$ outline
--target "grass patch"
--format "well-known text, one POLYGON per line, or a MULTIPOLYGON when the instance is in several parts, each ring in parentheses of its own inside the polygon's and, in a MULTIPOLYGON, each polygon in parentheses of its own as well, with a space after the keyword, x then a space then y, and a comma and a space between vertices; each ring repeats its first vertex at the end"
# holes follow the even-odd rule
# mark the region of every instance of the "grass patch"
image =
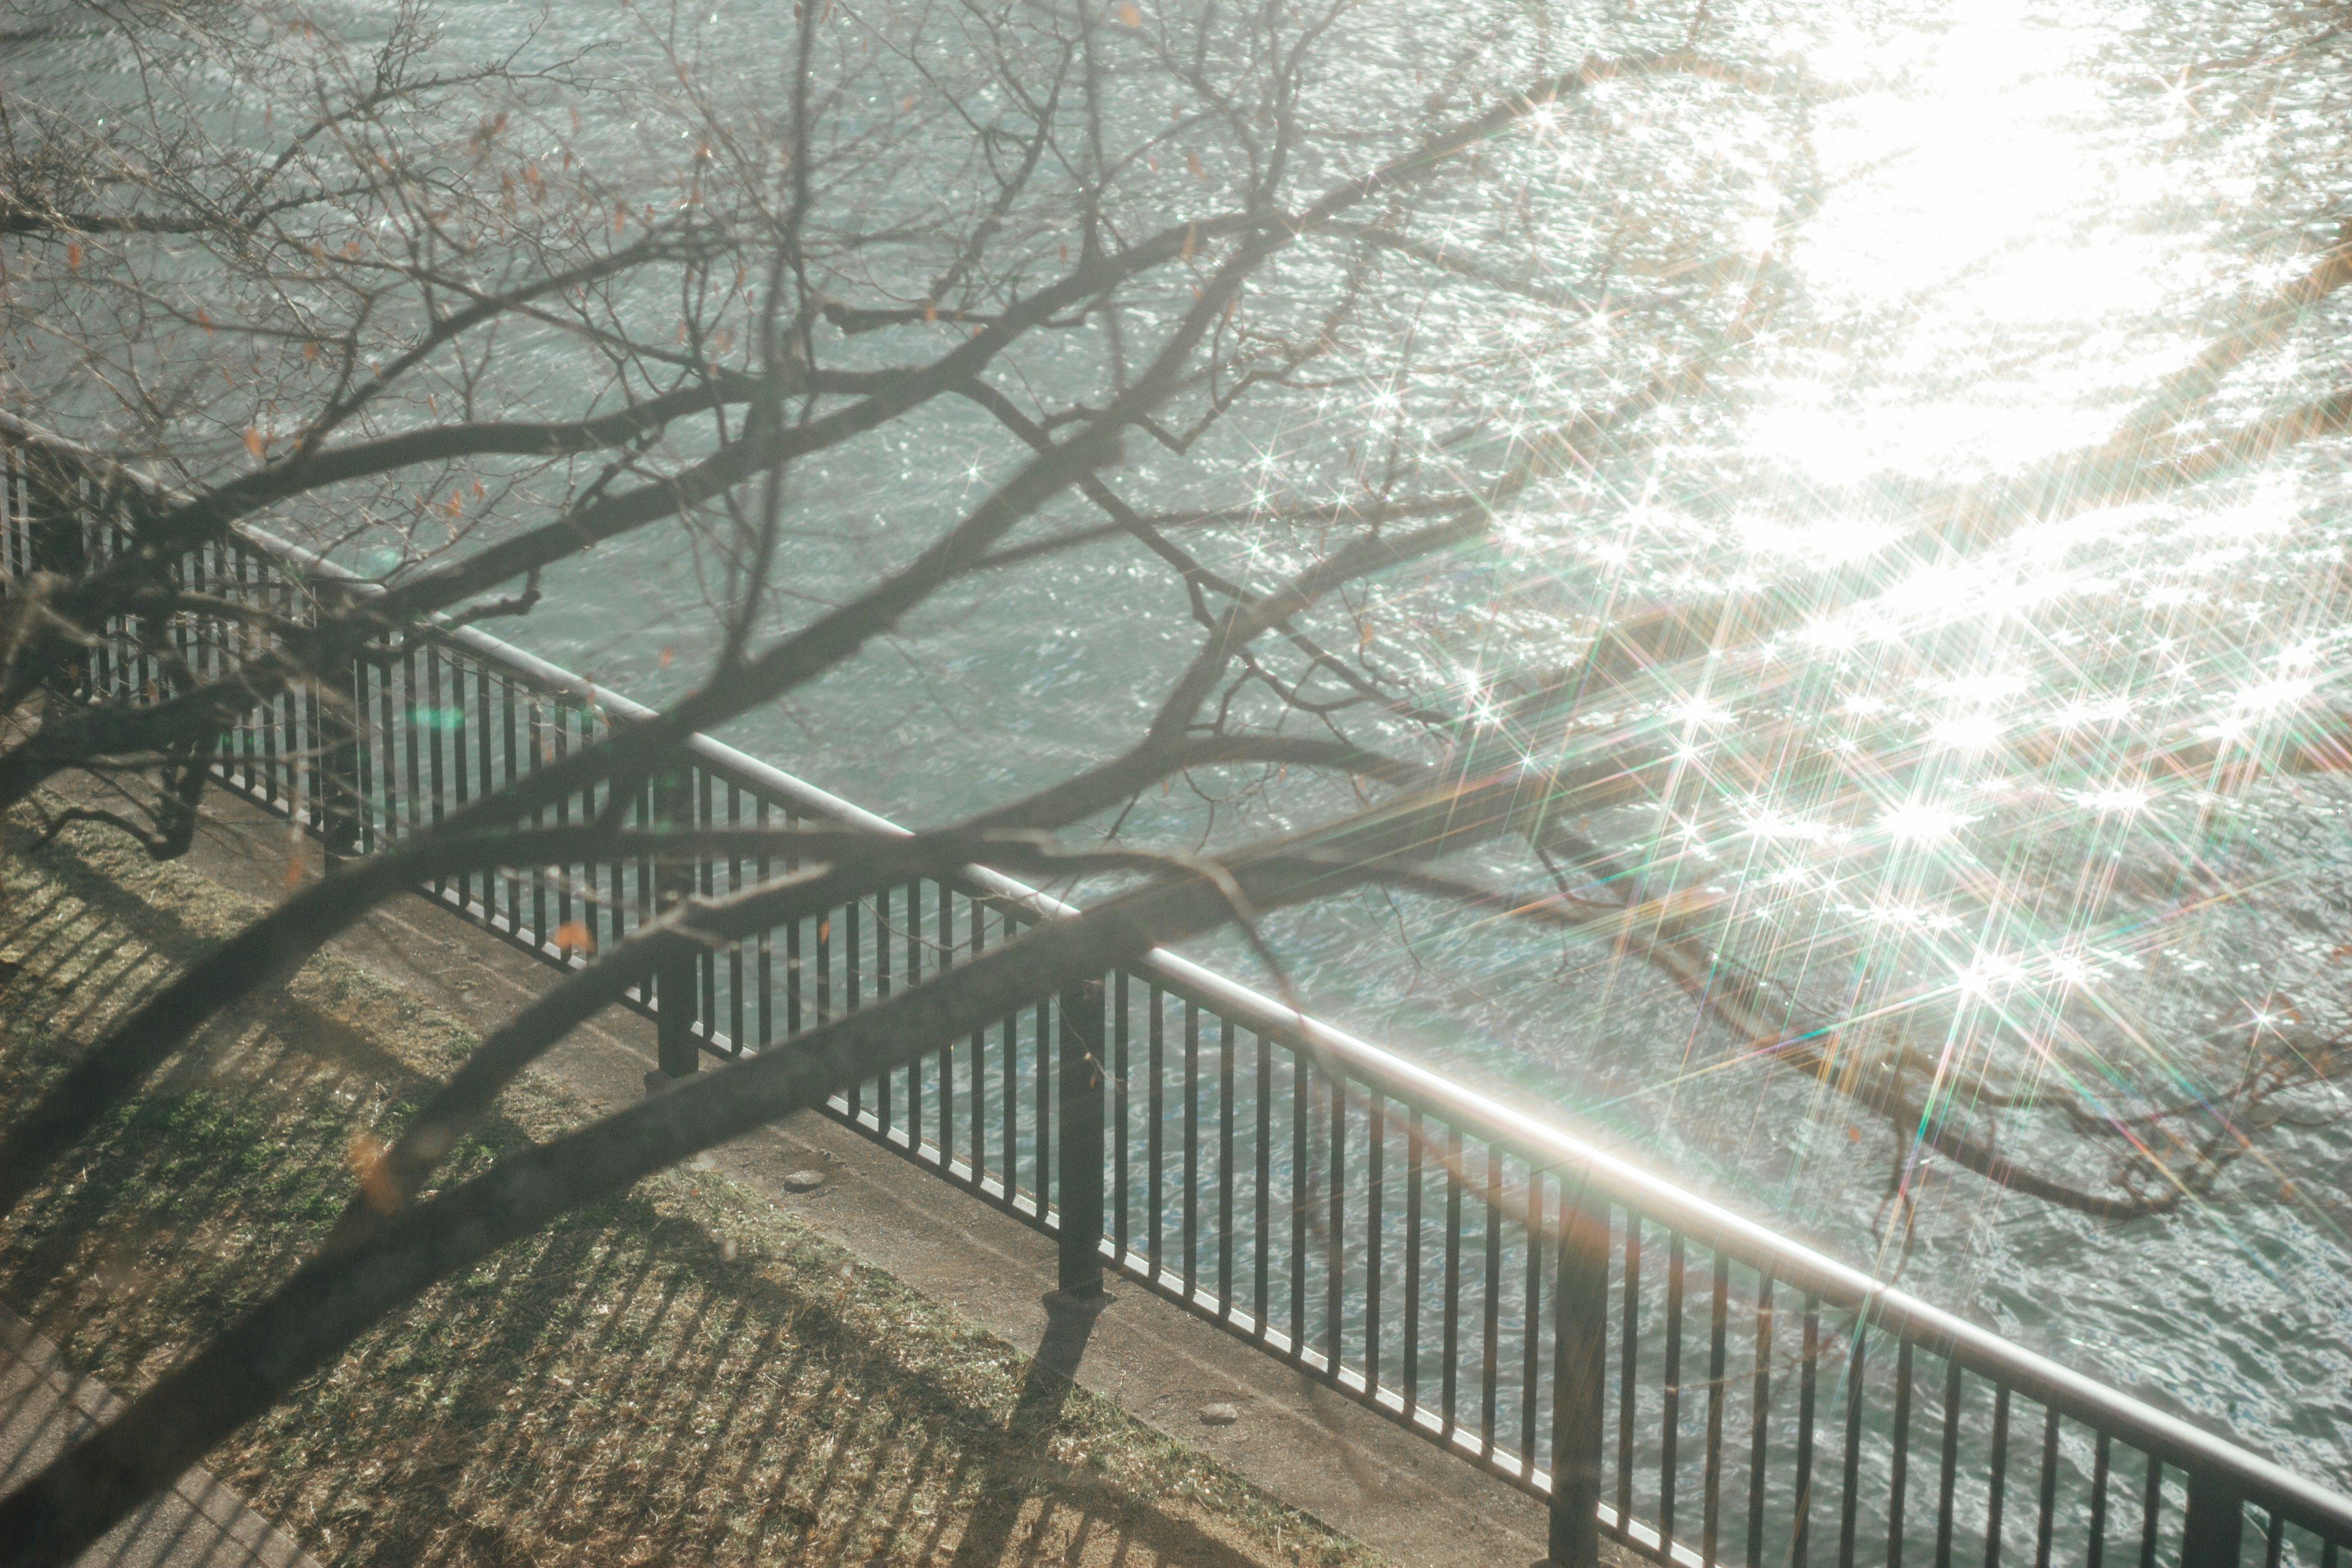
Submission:
MULTIPOLYGON (((677 1169, 571 1216, 429 1292, 212 1456, 215 1471, 332 1564, 1154 1563, 1372 1564, 1372 1554, 1082 1389, 1041 1402, 1025 1356, 804 1228, 722 1175, 677 1169)), ((358 1133, 390 1134, 474 1040, 465 1028, 343 958, 323 953, 285 991, 220 1019, 80 1149, 0 1230, 0 1296, 59 1342, 71 1364, 133 1392, 285 1277, 331 1225, 352 1189, 345 1153, 358 1133)), ((0 1103, 18 1104, 128 1005, 255 913, 257 906, 181 866, 151 864, 117 838, 85 829, 34 857, 0 853, 0 1103)), ((550 1080, 529 1079, 451 1161, 457 1173, 590 1118, 588 1108, 550 1080)))

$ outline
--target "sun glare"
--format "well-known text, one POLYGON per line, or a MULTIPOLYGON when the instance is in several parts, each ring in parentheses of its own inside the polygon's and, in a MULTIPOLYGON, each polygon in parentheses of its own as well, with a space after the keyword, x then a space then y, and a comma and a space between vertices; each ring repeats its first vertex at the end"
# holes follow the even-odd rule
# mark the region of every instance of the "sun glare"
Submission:
POLYGON ((1948 840, 1974 818, 1927 800, 1906 801, 1885 811, 1878 820, 1880 828, 1891 840, 1926 846, 1948 840))
POLYGON ((1749 445, 1835 484, 1889 470, 1937 476, 2011 465, 2098 437, 2131 350, 2118 333, 2072 353, 1992 366, 1982 352, 2009 331, 2124 322, 2150 312, 2205 264, 2190 247, 2130 219, 2132 205, 2153 210, 2179 197, 2177 177, 2144 142, 2123 142, 2106 127, 2096 79, 2078 68, 2099 38, 2091 27, 2053 25, 2048 9, 2019 0, 1969 0, 1941 6, 1933 20, 1879 37, 1843 27, 1809 53, 1813 69, 1853 89, 1827 104, 1814 134, 1830 195, 1798 232, 1790 260, 1809 292, 1865 311, 1901 310, 1914 319, 1907 350, 1920 370, 1975 357, 1981 373, 1903 399, 1856 401, 1843 393, 1841 360, 1822 355, 1813 385, 1784 382, 1750 418, 1749 445))

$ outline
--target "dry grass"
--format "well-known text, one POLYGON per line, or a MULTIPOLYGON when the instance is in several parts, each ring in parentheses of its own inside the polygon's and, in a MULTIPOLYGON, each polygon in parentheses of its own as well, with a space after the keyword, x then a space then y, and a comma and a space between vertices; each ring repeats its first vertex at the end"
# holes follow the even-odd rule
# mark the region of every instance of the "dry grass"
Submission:
MULTIPOLYGON (((809 1232, 723 1177, 675 1170, 507 1250, 382 1326, 213 1458, 216 1469, 322 1559, 336 1564, 1003 1563, 1372 1563, 1366 1552, 1094 1396, 1030 1373, 1027 1358, 809 1232)), ((217 1023, 0 1230, 0 1296, 60 1342, 69 1361, 125 1390, 138 1387, 289 1271, 346 1201, 345 1152, 356 1132, 396 1127, 426 1081, 473 1043, 458 1024, 328 954, 284 994, 217 1023)), ((182 867, 153 865, 92 832, 27 858, 0 856, 0 1102, 13 1103, 158 979, 252 913, 252 905, 182 867)), ((459 1152, 458 1170, 583 1118, 585 1110, 552 1083, 532 1080, 501 1101, 501 1118, 459 1152)))

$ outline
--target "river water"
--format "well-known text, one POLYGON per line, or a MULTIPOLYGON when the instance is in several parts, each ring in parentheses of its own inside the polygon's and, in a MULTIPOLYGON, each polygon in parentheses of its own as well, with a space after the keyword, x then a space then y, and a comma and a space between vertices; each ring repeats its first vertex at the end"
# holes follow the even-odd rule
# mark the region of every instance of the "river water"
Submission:
MULTIPOLYGON (((2268 291, 2309 269, 2352 198, 2352 37, 2325 36, 2329 15, 2242 5, 1835 0, 1806 8, 1717 7, 1710 38, 1810 83, 1802 113, 1694 129, 1633 89, 1596 103, 1622 164, 1657 185, 1730 176, 1751 267, 1775 268, 1782 310, 1666 439, 1631 448, 1576 496, 1507 517, 1488 548, 1381 588, 1375 614, 1429 695, 1474 708, 1521 673, 1572 658, 1602 613, 1757 591, 1794 610, 1748 663, 1699 668, 1642 721, 1680 739, 1683 760, 1654 802, 1583 825, 1639 868, 1644 892, 1705 900, 1729 951, 1776 984, 1802 1017, 1907 1047, 1952 1073, 1990 1061, 2001 1084, 2109 1101, 2214 1099, 2253 1047, 2315 1054, 2346 1033, 2352 916, 2352 795, 2334 778, 2152 764, 2131 737, 2203 741, 2228 763, 2333 733, 2347 667, 2352 442, 2315 439, 2193 485, 2087 504, 2045 492, 1969 551, 1916 548, 1922 518, 2110 436, 2142 397, 2268 291)), ((1887 1195, 1902 1142, 1810 1080, 1749 1061, 1670 984, 1615 949, 1370 896, 1270 920, 1268 938, 1312 1010, 1410 1055, 1554 1108, 1566 1123, 2003 1333, 2340 1485, 2352 1485, 2352 1136, 2334 1087, 2293 1095, 2215 1191, 2159 1217, 2107 1225, 2000 1192, 1929 1160, 1909 1218, 1887 1195)), ((930 607, 835 676, 725 732, 743 748, 904 823, 933 823, 1055 780, 1131 737, 1196 635, 1167 571, 1129 547, 1077 551, 930 607)), ((844 598, 1004 469, 986 419, 958 405, 830 454, 795 474, 787 585, 808 605, 844 598)), ((597 552, 505 636, 616 689, 658 703, 709 652, 709 579, 671 535, 652 531, 597 552)), ((2227 383, 2209 412, 2218 428, 2352 382, 2352 312, 2339 299, 2227 383)), ((1179 793, 1127 820, 1139 840, 1186 842, 1307 820, 1345 797, 1307 784, 1221 808, 1179 793)), ((2120 1164, 2121 1142, 2065 1132, 2046 1114, 1965 1109, 2018 1157, 2097 1186, 2120 1164)), ((1243 528, 1192 541, 1216 564, 1262 582, 1264 536, 1243 528)), ((1193 458, 1227 474, 1276 458, 1266 430, 1244 426, 1193 458)), ((714 39, 759 39, 765 13, 730 5, 707 20, 714 39)), ((516 26, 510 7, 462 4, 451 15, 488 37, 516 26)), ((582 0, 559 23, 629 37, 631 25, 582 0)), ((1262 984, 1246 952, 1206 943, 1203 957, 1262 984)), ((1640 18, 1593 23, 1595 47, 1621 47, 1640 18)), ((2231 1135, 2231 1117, 2197 1114, 2187 1136, 2231 1135)), ((1498 850, 1491 874, 1532 877, 1498 850)))
MULTIPOLYGON (((1391 610, 1470 691, 1576 642, 1601 605, 1698 600, 1746 581, 1826 584, 1771 651, 1774 699, 1695 682, 1684 695, 1690 776, 1657 807, 1594 824, 1660 882, 1721 896, 1734 950, 1832 1016, 1880 1017, 1943 1062, 2010 1052, 2013 1081, 2076 1090, 2171 1083, 2184 1100, 2216 1090, 2216 1054, 2171 1042, 2304 1022, 2311 1037, 2341 1036, 2352 900, 2346 791, 2325 776, 2220 789, 2211 769, 2171 775, 2126 756, 2126 732, 2215 735, 2254 748, 2326 732, 2346 667, 2341 565, 2352 515, 2345 442, 2318 442, 2153 500, 2011 518, 1995 547, 1946 557, 1889 551, 1937 497, 2105 439, 2153 382, 2180 366, 2249 300, 2308 268, 2344 208, 2352 56, 2263 10, 1961 0, 1940 5, 1834 5, 1769 23, 1824 88, 1806 126, 1810 189, 1757 193, 1758 218, 1779 228, 1802 326, 1760 353, 1676 445, 1613 477, 1599 504, 1515 520, 1492 552, 1391 594, 1391 610), (2058 731, 2094 739, 2061 766, 2021 761, 2014 738, 2058 731), (1859 760, 1836 772, 1790 764, 1798 743, 1859 760), (1784 727, 1767 746, 1741 728, 1763 710, 1784 727)), ((2162 1218, 2104 1225, 1930 1168, 1912 1226, 1887 1202, 1891 1136, 1809 1082, 1733 1058, 1680 994, 1612 952, 1371 899, 1273 922, 1273 940, 1309 1006, 1379 1041, 1557 1108, 1568 1121, 2049 1354, 2233 1434, 2307 1473, 2352 1483, 2352 1199, 2339 1094, 2309 1092, 2214 1194, 2162 1218)), ((1165 574, 1130 552, 1073 557, 919 621, 824 686, 730 732, 744 747, 899 819, 920 824, 1054 780, 1134 729, 1192 637, 1165 574)), ((650 538, 583 583, 593 614, 540 615, 519 640, 621 688, 657 698, 706 620, 698 580, 650 538)), ((943 415, 912 441, 845 454, 804 476, 801 509, 855 538, 976 492, 987 432, 943 415)), ((2344 384, 2348 337, 2338 305, 2230 388, 2237 416, 2344 384)), ((2001 1126, 2011 1149, 2095 1184, 2116 1156, 2019 1113, 2001 1126)), ((795 586, 821 599, 856 585, 859 551, 819 535, 802 542, 795 586)), ((1167 808, 1129 829, 1196 829, 1200 815, 1167 808)), ((1255 978, 1245 953, 1209 955, 1255 978)))

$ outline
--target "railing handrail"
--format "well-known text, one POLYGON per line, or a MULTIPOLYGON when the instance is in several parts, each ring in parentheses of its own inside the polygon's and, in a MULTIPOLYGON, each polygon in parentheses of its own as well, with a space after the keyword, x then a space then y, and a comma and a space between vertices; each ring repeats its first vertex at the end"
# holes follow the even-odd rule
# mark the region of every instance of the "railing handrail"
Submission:
MULTIPOLYGON (((1154 948, 1129 968, 1173 993, 1191 995, 1262 1036, 1305 1041, 1335 1068, 1402 1103, 1434 1112, 1460 1131, 1508 1148, 1538 1171, 1589 1188, 1790 1286, 2043 1405, 2183 1468, 2224 1479, 2247 1500, 2327 1535, 2352 1539, 2352 1500, 2240 1446, 2034 1352, 1692 1192, 1549 1121, 1517 1110, 1165 949, 1154 948)), ((686 748, 705 768, 779 799, 792 811, 895 837, 911 830, 709 735, 695 734, 686 748)), ((658 711, 471 626, 450 626, 444 617, 429 634, 541 689, 625 721, 656 717, 658 711)), ((0 410, 0 433, 89 464, 104 465, 164 500, 183 500, 171 487, 0 410)), ((317 552, 241 521, 234 526, 240 541, 310 575, 328 577, 366 592, 379 588, 317 552)), ((1078 914, 1077 907, 983 866, 962 873, 975 891, 1045 919, 1078 914)))
MULTIPOLYGON (((1600 1191, 1773 1276, 1774 1279, 1866 1314, 1870 1322, 1939 1353, 1951 1353, 1975 1371, 2186 1468, 2227 1472, 2246 1482, 2252 1501, 2276 1505, 2308 1526, 2352 1533, 2352 1499, 2321 1487, 2234 1444, 2012 1342, 1696 1194, 1549 1121, 1513 1108, 1166 949, 1154 948, 1134 965, 1181 991, 1196 992, 1244 1026, 1278 1037, 1304 1037, 1346 1073, 1402 1102, 1439 1112, 1465 1131, 1502 1142, 1550 1174, 1590 1179, 1600 1191)), ((898 837, 911 830, 709 736, 697 735, 692 749, 708 764, 785 797, 808 814, 898 837)), ((456 633, 477 652, 630 718, 655 712, 471 626, 456 633)), ((999 896, 1018 900, 1048 918, 1076 914, 1077 908, 1008 876, 975 866, 968 873, 999 896)))

